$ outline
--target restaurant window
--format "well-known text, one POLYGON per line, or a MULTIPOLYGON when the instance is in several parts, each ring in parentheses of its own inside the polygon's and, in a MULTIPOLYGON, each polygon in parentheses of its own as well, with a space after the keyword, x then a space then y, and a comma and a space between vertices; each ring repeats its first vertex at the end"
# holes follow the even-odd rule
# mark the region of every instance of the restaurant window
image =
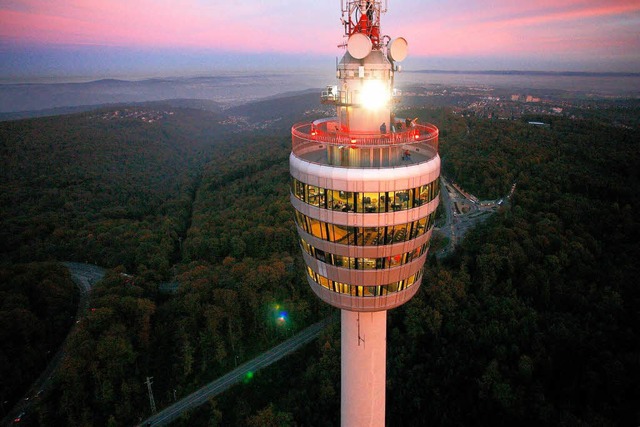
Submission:
POLYGON ((347 203, 345 198, 341 196, 341 192, 337 190, 327 190, 328 199, 330 202, 328 206, 331 210, 342 211, 345 207, 347 203))
POLYGON ((366 213, 373 213, 384 212, 384 204, 382 204, 382 210, 380 210, 380 198, 379 193, 363 193, 362 201, 363 205, 363 211, 366 213))
POLYGON ((306 232, 320 239, 344 245, 371 246, 378 246, 404 242, 418 237, 433 227, 435 215, 435 212, 426 217, 412 223, 398 224, 400 225, 385 227, 353 227, 327 223, 304 215, 295 210, 295 222, 306 232))
POLYGON ((308 185, 307 187, 306 185, 306 195, 305 195, 307 203, 313 206, 318 206, 318 187, 308 185))
POLYGON ((340 225, 333 225, 333 228, 334 240, 329 240, 336 243, 345 244, 345 245, 349 244, 349 227, 344 226, 340 225))
POLYGON ((318 207, 326 209, 327 208, 326 199, 326 190, 322 188, 319 188, 318 191, 318 207))
POLYGON ((420 206, 433 200, 439 193, 439 181, 437 180, 417 188, 388 192, 374 193, 370 192, 358 193, 327 189, 305 184, 292 178, 292 191, 295 197, 304 202, 320 208, 346 212, 371 213, 391 212, 405 210, 420 206))
POLYGON ((372 270, 376 269, 376 258, 362 258, 360 262, 361 266, 360 265, 360 269, 367 270, 372 270))
POLYGON ((326 233, 323 232, 325 227, 321 226, 324 224, 322 222, 314 218, 309 217, 308 219, 309 223, 309 233, 313 235, 315 237, 322 239, 326 239, 326 233))
POLYGON ((326 278, 322 276, 318 276, 318 283, 322 286, 326 288, 329 288, 329 280, 326 278))
POLYGON ((386 285, 376 286, 365 286, 351 285, 333 281, 315 273, 310 269, 308 269, 309 276, 319 285, 337 293, 355 296, 368 297, 382 296, 407 289, 418 281, 421 276, 422 270, 415 274, 404 280, 386 285))
POLYGON ((394 228, 393 237, 393 241, 394 243, 403 242, 407 240, 409 236, 408 235, 408 225, 411 225, 409 224, 403 224, 401 225, 396 225, 394 228))
POLYGON ((304 195, 305 193, 305 187, 304 183, 294 179, 293 184, 294 182, 294 196, 300 200, 305 201, 304 195))
POLYGON ((395 192, 395 203, 399 208, 396 210, 406 210, 410 208, 411 207, 409 203, 410 198, 409 195, 409 191, 407 190, 403 190, 405 191, 399 191, 395 192))
POLYGON ((420 187, 419 199, 421 203, 421 205, 427 203, 429 200, 429 193, 430 185, 428 184, 420 187))

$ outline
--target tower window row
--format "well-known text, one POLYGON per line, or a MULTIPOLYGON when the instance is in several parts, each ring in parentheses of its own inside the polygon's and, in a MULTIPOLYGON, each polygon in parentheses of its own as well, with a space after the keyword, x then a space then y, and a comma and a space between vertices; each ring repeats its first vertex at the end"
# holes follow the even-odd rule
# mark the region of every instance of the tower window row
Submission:
POLYGON ((393 226, 379 227, 355 227, 333 224, 321 221, 307 216, 295 210, 295 220, 298 226, 308 233, 315 237, 329 242, 355 246, 378 246, 394 244, 412 240, 422 235, 433 227, 435 219, 435 211, 426 217, 413 222, 393 226))
POLYGON ((394 268, 408 263, 424 254, 429 249, 429 243, 426 243, 412 251, 388 257, 376 258, 357 258, 338 255, 323 251, 308 244, 304 239, 300 239, 301 246, 305 252, 322 262, 337 267, 356 270, 374 270, 394 268))
POLYGON ((291 192, 299 200, 316 207, 338 211, 365 213, 379 213, 400 211, 415 208, 430 202, 438 196, 440 188, 439 179, 420 187, 392 192, 348 192, 337 190, 326 189, 306 184, 293 178, 291 192))
POLYGON ((309 276, 314 282, 323 287, 337 293, 360 297, 378 297, 402 291, 407 289, 420 279, 422 275, 422 269, 408 278, 404 280, 386 285, 370 286, 363 286, 351 285, 331 280, 313 271, 311 268, 307 267, 307 271, 309 276))

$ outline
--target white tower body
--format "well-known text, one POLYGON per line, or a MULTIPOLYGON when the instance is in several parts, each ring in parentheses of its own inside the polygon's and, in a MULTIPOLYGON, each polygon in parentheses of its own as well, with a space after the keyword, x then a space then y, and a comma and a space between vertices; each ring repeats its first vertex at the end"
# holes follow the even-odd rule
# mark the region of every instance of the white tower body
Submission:
POLYGON ((384 426, 385 422, 386 371, 386 323, 387 311, 358 312, 341 310, 341 426, 384 426))
POLYGON ((394 117, 391 110, 397 98, 393 85, 398 62, 406 56, 407 43, 402 37, 391 42, 389 37, 380 35, 380 14, 386 11, 386 1, 342 0, 342 8, 347 50, 336 69, 338 83, 322 91, 321 102, 336 106, 336 117, 293 125, 290 170, 292 178, 291 197, 309 284, 318 297, 341 310, 341 425, 346 426, 383 426, 385 421, 386 343, 386 311, 407 302, 419 290, 439 196, 440 158, 438 154, 438 129, 432 125, 394 117))

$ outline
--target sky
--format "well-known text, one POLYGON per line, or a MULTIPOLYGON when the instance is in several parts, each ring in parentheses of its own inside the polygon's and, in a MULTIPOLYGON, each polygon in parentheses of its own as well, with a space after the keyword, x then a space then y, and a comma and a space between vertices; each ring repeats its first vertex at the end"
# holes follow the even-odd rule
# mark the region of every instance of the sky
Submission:
MULTIPOLYGON (((337 45, 343 41, 339 0, 0 0, 0 79, 92 76, 107 77, 143 77, 203 74, 210 70, 293 69, 320 67, 333 68, 334 57, 343 55, 337 45)), ((405 61, 405 69, 596 71, 640 72, 640 1, 636 0, 388 0, 388 11, 382 18, 382 33, 407 38, 410 56, 405 61)))

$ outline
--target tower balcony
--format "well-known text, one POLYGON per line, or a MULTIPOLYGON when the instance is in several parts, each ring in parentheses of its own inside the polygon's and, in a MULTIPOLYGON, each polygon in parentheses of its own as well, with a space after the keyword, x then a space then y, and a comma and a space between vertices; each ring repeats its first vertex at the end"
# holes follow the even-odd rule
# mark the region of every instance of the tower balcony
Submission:
POLYGON ((317 164, 338 167, 363 168, 381 168, 410 166, 430 161, 438 155, 438 129, 432 124, 415 124, 398 132, 376 133, 370 133, 347 131, 340 128, 336 117, 314 121, 295 124, 292 128, 292 150, 294 155, 302 160, 317 164))

